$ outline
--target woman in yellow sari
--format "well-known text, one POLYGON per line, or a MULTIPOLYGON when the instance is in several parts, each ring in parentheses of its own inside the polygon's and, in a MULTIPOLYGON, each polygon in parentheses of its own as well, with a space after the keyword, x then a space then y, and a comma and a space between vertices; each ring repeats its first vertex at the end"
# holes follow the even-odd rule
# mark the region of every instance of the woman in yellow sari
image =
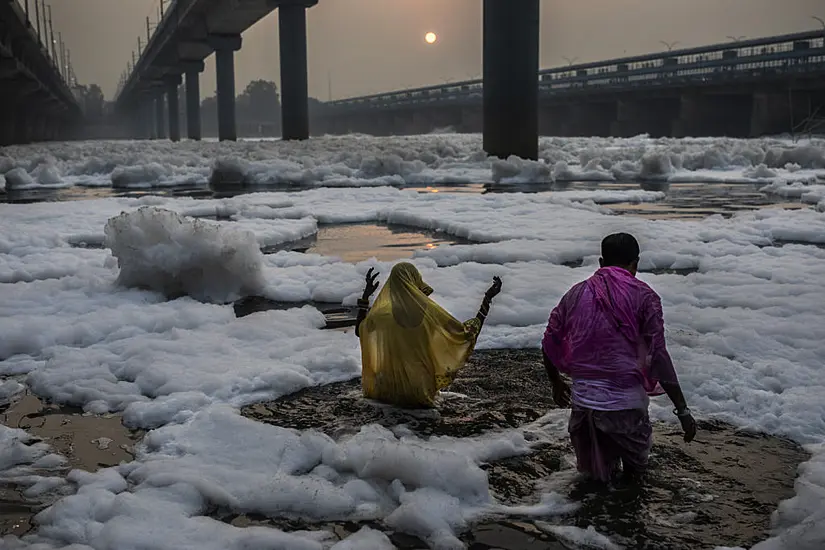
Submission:
POLYGON ((384 287, 370 310, 368 300, 378 287, 376 279, 379 274, 370 269, 366 277, 366 286, 363 296, 358 302, 359 312, 356 324, 356 334, 360 339, 362 354, 362 386, 365 397, 403 407, 433 407, 436 394, 451 383, 455 375, 465 364, 473 350, 478 336, 488 313, 491 300, 501 291, 501 281, 497 276, 486 294, 476 317, 462 323, 428 297, 434 290, 425 284, 420 273, 412 264, 404 262, 394 266, 384 287))

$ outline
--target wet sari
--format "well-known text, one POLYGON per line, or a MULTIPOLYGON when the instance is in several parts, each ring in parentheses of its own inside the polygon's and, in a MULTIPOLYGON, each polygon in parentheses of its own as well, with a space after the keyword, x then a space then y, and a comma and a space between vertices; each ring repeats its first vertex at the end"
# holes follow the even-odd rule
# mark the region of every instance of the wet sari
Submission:
POLYGON ((621 460, 628 469, 639 470, 646 466, 652 440, 652 431, 648 415, 648 396, 664 393, 659 381, 676 382, 677 376, 665 344, 664 324, 660 299, 653 289, 621 267, 607 267, 599 270, 589 279, 573 287, 563 298, 551 314, 542 344, 543 351, 559 371, 572 377, 572 409, 569 430, 580 470, 602 480, 608 480, 621 460))
POLYGON ((448 386, 473 351, 481 326, 476 317, 463 324, 427 296, 433 290, 425 284, 419 271, 411 263, 401 263, 396 265, 359 329, 362 357, 362 388, 365 397, 403 407, 433 407, 438 391, 448 386))

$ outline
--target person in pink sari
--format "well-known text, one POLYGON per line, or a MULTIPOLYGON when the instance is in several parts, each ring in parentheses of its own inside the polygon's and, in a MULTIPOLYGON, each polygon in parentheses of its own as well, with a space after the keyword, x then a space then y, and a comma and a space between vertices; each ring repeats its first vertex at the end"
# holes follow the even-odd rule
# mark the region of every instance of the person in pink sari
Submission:
POLYGON ((572 407, 568 429, 575 452, 579 471, 601 481, 609 481, 618 471, 620 462, 625 475, 633 476, 646 471, 652 441, 652 427, 648 415, 649 397, 666 393, 675 406, 674 413, 681 422, 686 443, 692 441, 696 432, 696 424, 687 405, 666 345, 661 300, 652 288, 636 278, 640 248, 633 235, 618 233, 606 237, 601 244, 600 268, 593 276, 571 288, 552 311, 542 343, 545 366, 553 388, 553 399, 559 407, 572 407), (573 380, 570 388, 560 374, 566 373, 573 380))

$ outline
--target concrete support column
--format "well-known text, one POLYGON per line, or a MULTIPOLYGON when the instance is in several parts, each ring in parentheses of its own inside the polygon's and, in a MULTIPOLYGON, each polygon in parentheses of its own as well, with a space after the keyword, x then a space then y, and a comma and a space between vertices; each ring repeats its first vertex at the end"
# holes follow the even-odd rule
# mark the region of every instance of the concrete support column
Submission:
POLYGON ((459 131, 463 133, 479 133, 483 131, 483 113, 481 107, 469 106, 461 107, 461 121, 459 131))
POLYGON ((279 4, 279 11, 282 122, 282 140, 304 140, 309 138, 308 88, 306 9, 316 4, 318 0, 293 0, 279 4))
POLYGON ((156 134, 154 108, 154 102, 150 97, 142 96, 140 102, 139 108, 141 115, 143 127, 143 134, 145 138, 151 140, 156 139, 156 134))
POLYGON ((750 136, 754 137, 791 132, 802 124, 815 110, 810 93, 798 91, 785 91, 783 92, 761 92, 753 94, 750 130, 750 136))
POLYGON ((484 0, 483 30, 484 128, 484 149, 489 155, 505 158, 514 155, 527 159, 538 159, 539 45, 539 21, 540 9, 539 0, 484 0))
POLYGON ((673 122, 673 137, 704 137, 708 136, 745 137, 750 136, 753 107, 753 101, 751 96, 731 95, 703 95, 696 93, 686 93, 681 96, 680 113, 679 118, 673 122))
POLYGON ((14 143, 15 123, 15 119, 11 113, 11 112, 4 111, 0 116, 0 120, 4 120, 0 127, 0 146, 10 145, 14 143))
POLYGON ((611 126, 611 135, 617 137, 631 137, 645 133, 655 138, 667 136, 671 134, 674 120, 679 117, 681 104, 678 96, 672 97, 654 97, 635 99, 624 98, 617 101, 616 108, 616 116, 611 126))
POLYGON ((171 141, 176 142, 180 141, 181 134, 180 129, 179 95, 178 91, 181 83, 181 75, 168 76, 165 80, 167 104, 168 108, 169 132, 169 137, 171 141))
POLYGON ((129 120, 130 137, 134 139, 147 139, 151 136, 148 136, 147 126, 145 118, 145 110, 144 105, 141 101, 136 101, 128 116, 129 120))
POLYGON ((20 109, 13 115, 14 119, 14 132, 12 140, 12 143, 21 144, 25 144, 29 142, 29 118, 26 114, 25 109, 20 109))
POLYGON ((233 141, 237 139, 235 81, 234 60, 234 52, 241 48, 242 40, 239 35, 209 35, 210 46, 215 49, 216 63, 217 92, 218 110, 218 136, 220 141, 233 141))
POLYGON ((198 141, 202 139, 202 131, 199 75, 204 69, 204 62, 186 62, 183 67, 185 72, 186 96, 186 109, 187 135, 189 139, 198 141))
POLYGON ((162 92, 154 98, 155 108, 155 122, 156 130, 155 134, 157 139, 166 139, 166 133, 165 107, 164 96, 162 92))

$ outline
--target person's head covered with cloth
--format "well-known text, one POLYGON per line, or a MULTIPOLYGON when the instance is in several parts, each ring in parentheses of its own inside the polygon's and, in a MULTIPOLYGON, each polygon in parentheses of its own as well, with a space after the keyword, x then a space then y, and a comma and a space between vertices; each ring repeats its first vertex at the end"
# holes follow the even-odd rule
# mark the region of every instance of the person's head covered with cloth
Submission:
POLYGON ((481 319, 474 318, 463 324, 429 297, 434 290, 426 284, 417 268, 409 262, 403 262, 394 266, 387 281, 359 328, 363 362, 362 385, 366 397, 406 407, 432 407, 437 391, 449 385, 457 371, 463 367, 473 350, 481 325, 481 319))

